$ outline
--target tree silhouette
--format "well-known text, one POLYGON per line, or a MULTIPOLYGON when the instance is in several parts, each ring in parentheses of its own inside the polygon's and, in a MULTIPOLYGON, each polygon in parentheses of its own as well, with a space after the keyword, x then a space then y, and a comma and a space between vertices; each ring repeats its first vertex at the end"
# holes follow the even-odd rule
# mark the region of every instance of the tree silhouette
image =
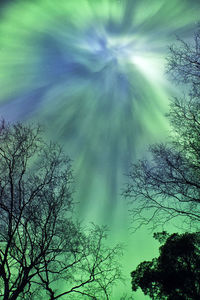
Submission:
POLYGON ((145 295, 149 295, 151 299, 158 300, 166 299, 171 300, 195 300, 200 299, 200 233, 173 234, 169 236, 165 231, 154 236, 162 243, 165 242, 159 249, 160 254, 158 258, 155 258, 151 261, 144 261, 137 266, 136 270, 131 273, 132 281, 132 288, 134 292, 140 287, 145 295))
POLYGON ((175 45, 170 46, 169 51, 170 49, 170 54, 166 61, 168 61, 167 66, 167 70, 172 80, 178 84, 189 84, 191 91, 190 91, 193 96, 199 96, 200 80, 200 23, 196 32, 194 33, 192 41, 187 42, 177 37, 178 43, 175 45))
POLYGON ((131 166, 128 176, 130 180, 123 192, 125 196, 129 198, 132 205, 132 213, 136 228, 144 224, 148 224, 152 221, 153 226, 162 225, 172 219, 178 217, 183 217, 185 226, 199 226, 200 218, 200 119, 200 104, 199 97, 200 71, 199 67, 200 59, 200 31, 194 34, 194 44, 188 44, 180 40, 181 45, 178 47, 171 47, 171 55, 168 59, 168 71, 173 75, 176 82, 189 83, 190 88, 188 97, 181 99, 175 98, 171 101, 170 110, 167 116, 169 120, 172 128, 168 143, 156 144, 149 147, 148 159, 142 159, 131 166))
POLYGON ((113 285, 120 277, 120 269, 116 261, 121 250, 119 246, 112 248, 106 247, 105 242, 107 229, 103 227, 93 226, 89 229, 84 230, 78 222, 74 221, 73 214, 72 187, 73 180, 70 159, 64 155, 61 148, 57 145, 52 143, 48 144, 42 140, 42 133, 39 127, 19 124, 11 125, 2 122, 0 133, 0 298, 4 300, 25 299, 47 299, 52 300, 73 294, 73 300, 78 294, 90 299, 108 299, 113 285))

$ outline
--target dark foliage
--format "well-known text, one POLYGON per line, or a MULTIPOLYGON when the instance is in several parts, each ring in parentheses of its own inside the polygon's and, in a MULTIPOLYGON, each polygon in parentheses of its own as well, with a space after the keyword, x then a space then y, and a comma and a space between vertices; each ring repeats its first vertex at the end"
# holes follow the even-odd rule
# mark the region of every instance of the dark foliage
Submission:
POLYGON ((151 299, 158 300, 166 299, 171 300, 196 300, 200 299, 200 233, 173 234, 169 236, 164 232, 156 237, 166 242, 160 248, 160 254, 158 258, 155 258, 151 261, 145 261, 139 264, 135 271, 131 272, 132 282, 132 288, 134 292, 139 288, 141 288, 145 295, 149 295, 151 299))

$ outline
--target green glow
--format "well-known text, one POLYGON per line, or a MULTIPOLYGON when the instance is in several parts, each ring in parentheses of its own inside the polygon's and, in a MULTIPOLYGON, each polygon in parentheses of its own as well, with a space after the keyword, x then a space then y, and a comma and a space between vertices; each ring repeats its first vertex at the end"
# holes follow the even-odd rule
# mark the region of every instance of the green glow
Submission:
MULTIPOLYGON (((108 223, 111 227, 112 242, 123 241, 130 245, 124 258, 125 274, 129 279, 129 273, 141 260, 150 259, 156 254, 157 246, 151 237, 144 229, 135 235, 131 235, 128 228, 130 222, 126 205, 120 195, 129 164, 146 152, 148 143, 165 140, 169 127, 164 115, 168 108, 168 99, 174 94, 175 88, 169 83, 164 75, 164 68, 167 46, 175 41, 175 34, 185 37, 189 37, 199 17, 200 1, 176 0, 172 1, 162 0, 56 0, 43 0, 29 1, 13 1, 2 9, 0 24, 0 105, 1 115, 10 120, 35 121, 45 124, 47 137, 61 143, 73 160, 77 190, 74 198, 80 202, 78 213, 85 222, 92 221, 100 223, 108 223)), ((140 294, 136 300, 146 299, 140 294)), ((126 283, 130 292, 131 287, 130 283, 126 283)), ((112 300, 118 300, 117 295, 112 300)), ((115 295, 119 293, 116 289, 115 295)))

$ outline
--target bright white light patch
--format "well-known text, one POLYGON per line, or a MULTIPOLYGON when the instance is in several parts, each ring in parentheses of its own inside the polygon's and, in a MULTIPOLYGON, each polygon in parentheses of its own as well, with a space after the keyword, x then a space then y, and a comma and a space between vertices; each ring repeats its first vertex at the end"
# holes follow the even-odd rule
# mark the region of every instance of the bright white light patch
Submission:
POLYGON ((141 57, 143 56, 132 56, 130 60, 147 79, 152 82, 152 81, 155 82, 155 80, 160 82, 163 81, 163 75, 164 71, 163 66, 164 65, 163 60, 162 58, 159 58, 151 56, 145 57, 147 56, 141 57))

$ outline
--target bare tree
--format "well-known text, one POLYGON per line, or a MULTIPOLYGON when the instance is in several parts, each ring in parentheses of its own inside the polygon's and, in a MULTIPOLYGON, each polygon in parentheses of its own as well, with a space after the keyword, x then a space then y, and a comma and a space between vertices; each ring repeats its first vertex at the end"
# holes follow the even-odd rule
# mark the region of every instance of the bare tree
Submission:
POLYGON ((190 226, 199 225, 200 219, 200 173, 197 166, 191 162, 180 152, 171 147, 161 144, 150 147, 150 152, 152 156, 152 160, 141 160, 137 163, 132 165, 129 175, 130 181, 124 191, 124 196, 129 197, 132 205, 131 211, 136 228, 148 224, 152 221, 153 227, 160 226, 177 217, 184 219, 185 225, 190 226))
POLYGON ((92 228, 84 231, 80 224, 73 219, 72 185, 73 180, 70 159, 64 155, 61 148, 57 145, 52 143, 48 144, 42 140, 41 128, 19 124, 11 125, 2 122, 0 133, 0 298, 4 300, 25 299, 47 299, 52 300, 78 294, 91 299, 109 299, 113 284, 120 278, 120 267, 116 262, 118 255, 121 250, 118 245, 111 249, 105 246, 106 228, 92 225, 92 228))
POLYGON ((171 103, 171 109, 169 115, 174 129, 171 141, 166 144, 158 144, 152 145, 149 149, 149 153, 151 158, 142 160, 132 165, 128 175, 130 180, 124 191, 124 195, 130 198, 130 201, 133 205, 132 212, 136 227, 153 221, 154 226, 160 225, 176 217, 182 217, 187 225, 197 225, 200 221, 200 164, 199 160, 200 152, 200 108, 197 102, 184 103, 177 100, 171 103))
POLYGON ((144 224, 148 224, 152 221, 153 226, 162 225, 166 222, 177 217, 181 220, 185 221, 181 223, 187 226, 199 226, 200 222, 200 104, 198 94, 200 79, 200 32, 198 31, 194 37, 194 44, 190 45, 180 40, 181 46, 171 47, 171 56, 169 60, 168 68, 170 72, 175 78, 176 82, 189 83, 192 91, 188 96, 183 99, 174 98, 171 102, 170 110, 167 116, 170 122, 172 130, 167 144, 155 144, 149 147, 149 155, 148 159, 142 159, 131 166, 128 176, 130 180, 124 191, 124 195, 129 198, 132 205, 133 220, 136 228, 144 224))
POLYGON ((177 38, 178 44, 170 46, 169 51, 170 49, 170 54, 167 60, 167 71, 174 82, 178 84, 189 84, 190 88, 192 88, 192 92, 193 96, 198 95, 199 97, 200 79, 200 23, 197 30, 194 34, 192 42, 191 40, 187 42, 178 37, 177 38))

